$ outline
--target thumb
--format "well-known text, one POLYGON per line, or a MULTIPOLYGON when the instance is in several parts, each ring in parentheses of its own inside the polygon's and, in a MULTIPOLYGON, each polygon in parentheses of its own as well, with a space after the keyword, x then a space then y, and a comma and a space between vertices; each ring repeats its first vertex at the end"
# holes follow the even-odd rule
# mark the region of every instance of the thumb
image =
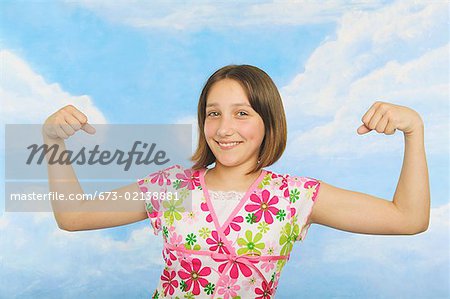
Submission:
POLYGON ((96 129, 92 126, 89 124, 87 123, 85 124, 80 128, 87 133, 92 135, 96 133, 96 129))
POLYGON ((357 129, 357 133, 360 135, 365 134, 371 131, 371 129, 367 128, 364 124, 362 125, 357 129))

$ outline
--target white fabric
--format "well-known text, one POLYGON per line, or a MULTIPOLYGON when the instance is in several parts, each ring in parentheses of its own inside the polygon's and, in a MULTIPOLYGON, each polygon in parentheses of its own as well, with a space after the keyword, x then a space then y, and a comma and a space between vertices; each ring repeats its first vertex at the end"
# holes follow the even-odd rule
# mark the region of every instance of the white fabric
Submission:
POLYGON ((221 191, 209 190, 209 195, 218 219, 221 226, 227 219, 229 215, 226 213, 220 211, 229 211, 235 209, 228 206, 236 206, 245 194, 245 192, 229 191, 221 191))

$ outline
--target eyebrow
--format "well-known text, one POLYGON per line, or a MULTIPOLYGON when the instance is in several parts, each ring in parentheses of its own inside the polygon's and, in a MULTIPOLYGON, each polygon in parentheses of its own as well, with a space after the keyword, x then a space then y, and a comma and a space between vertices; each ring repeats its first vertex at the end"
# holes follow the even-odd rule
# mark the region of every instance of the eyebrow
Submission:
MULTIPOLYGON (((242 106, 246 106, 251 107, 251 105, 246 103, 235 103, 230 105, 234 107, 242 106)), ((206 105, 206 108, 211 107, 213 107, 220 106, 216 103, 210 103, 206 105)))

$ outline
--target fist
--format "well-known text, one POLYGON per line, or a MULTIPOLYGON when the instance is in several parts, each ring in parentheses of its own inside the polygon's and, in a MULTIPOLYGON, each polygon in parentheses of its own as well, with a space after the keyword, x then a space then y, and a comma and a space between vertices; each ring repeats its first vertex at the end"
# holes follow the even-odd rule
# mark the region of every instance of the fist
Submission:
POLYGON ((376 101, 364 115, 361 120, 363 123, 357 130, 358 134, 362 135, 374 130, 379 133, 383 133, 387 135, 393 135, 397 129, 401 131, 406 135, 411 135, 418 131, 423 130, 423 122, 419 114, 411 108, 386 102, 376 101))
POLYGON ((82 130, 90 134, 95 134, 96 131, 95 128, 88 124, 88 120, 85 114, 84 114, 72 105, 67 105, 54 113, 47 118, 43 126, 42 130, 44 137, 48 137, 52 139, 66 139, 75 134, 75 132, 81 129, 82 130))

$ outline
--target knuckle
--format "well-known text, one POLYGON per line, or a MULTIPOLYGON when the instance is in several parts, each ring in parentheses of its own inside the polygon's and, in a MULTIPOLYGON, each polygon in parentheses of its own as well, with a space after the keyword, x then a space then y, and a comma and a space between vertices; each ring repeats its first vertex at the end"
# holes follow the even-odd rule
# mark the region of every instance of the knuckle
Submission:
POLYGON ((74 123, 73 122, 72 127, 74 130, 79 130, 81 128, 81 124, 79 123, 74 123))
POLYGON ((81 123, 85 124, 86 122, 87 124, 87 118, 84 114, 80 116, 80 119, 81 123))

